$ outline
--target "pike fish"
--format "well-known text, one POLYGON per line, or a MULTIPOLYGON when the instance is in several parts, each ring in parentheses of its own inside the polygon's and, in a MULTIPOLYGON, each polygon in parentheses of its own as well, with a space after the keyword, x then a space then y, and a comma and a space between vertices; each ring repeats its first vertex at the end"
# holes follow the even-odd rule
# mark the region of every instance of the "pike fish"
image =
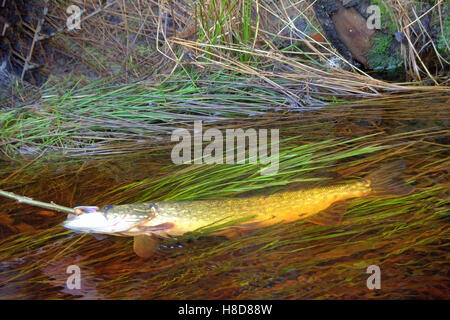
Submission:
POLYGON ((241 219, 242 222, 223 229, 217 233, 229 236, 239 230, 249 230, 278 223, 286 223, 301 219, 305 219, 310 222, 323 225, 336 223, 340 221, 346 209, 345 200, 360 197, 402 196, 413 192, 413 187, 396 178, 405 170, 405 161, 396 161, 372 172, 362 179, 353 182, 306 189, 284 191, 268 195, 218 200, 176 201, 118 205, 109 205, 102 208, 81 206, 75 208, 78 214, 69 214, 63 225, 67 228, 80 232, 134 237, 134 250, 139 257, 149 257, 158 246, 158 240, 162 237, 177 236, 219 223, 224 223, 241 219))

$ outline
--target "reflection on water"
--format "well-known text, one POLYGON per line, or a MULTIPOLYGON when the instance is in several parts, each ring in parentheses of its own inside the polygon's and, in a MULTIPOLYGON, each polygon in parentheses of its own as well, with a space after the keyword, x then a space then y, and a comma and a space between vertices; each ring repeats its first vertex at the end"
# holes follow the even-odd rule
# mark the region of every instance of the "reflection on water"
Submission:
MULTIPOLYGON (((316 226, 303 221, 264 228, 234 240, 213 236, 186 235, 177 239, 166 239, 150 259, 141 259, 133 254, 131 238, 114 237, 98 240, 90 235, 75 234, 59 226, 66 215, 15 203, 6 199, 0 199, 0 298, 65 298, 69 299, 134 298, 174 299, 219 298, 264 298, 287 299, 310 298, 448 298, 449 279, 446 266, 448 262, 445 245, 448 241, 449 169, 448 97, 417 97, 413 100, 403 99, 332 107, 311 112, 273 115, 271 119, 252 119, 251 127, 280 128, 280 139, 295 137, 279 147, 293 156, 280 159, 280 170, 275 181, 289 182, 308 177, 338 177, 344 180, 362 176, 375 166, 400 158, 406 159, 409 167, 402 178, 415 186, 415 194, 399 198, 365 199, 352 200, 343 222, 333 226, 316 226), (300 159, 309 151, 312 158, 327 159, 326 170, 295 171, 289 159, 300 159), (366 267, 373 264, 380 266, 382 274, 382 291, 369 291, 366 286, 366 267), (75 264, 81 269, 81 289, 67 289, 67 268, 75 264), (318 142, 326 143, 326 147, 316 148, 318 142)), ((167 199, 229 197, 237 196, 242 191, 265 185, 263 180, 249 183, 249 173, 226 178, 217 174, 218 167, 183 167, 167 166, 169 150, 155 154, 151 149, 135 154, 48 162, 44 157, 34 162, 2 162, 0 169, 0 188, 42 200, 69 206, 106 204, 167 199)), ((270 192, 290 187, 281 185, 273 187, 270 192)), ((250 124, 236 120, 234 126, 250 124)))

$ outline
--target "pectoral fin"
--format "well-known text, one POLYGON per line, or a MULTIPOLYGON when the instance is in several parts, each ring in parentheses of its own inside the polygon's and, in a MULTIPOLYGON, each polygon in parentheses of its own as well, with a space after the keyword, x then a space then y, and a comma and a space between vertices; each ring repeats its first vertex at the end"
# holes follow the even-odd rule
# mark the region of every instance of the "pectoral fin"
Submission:
POLYGON ((140 257, 144 258, 148 258, 149 257, 155 252, 159 245, 159 240, 156 236, 150 235, 139 235, 134 237, 134 250, 136 254, 140 257))
POLYGON ((147 226, 143 224, 142 225, 138 225, 137 228, 142 231, 148 232, 152 232, 165 231, 172 229, 174 226, 174 224, 169 222, 165 223, 164 223, 157 225, 155 225, 147 226))
POLYGON ((328 225, 339 224, 342 220, 343 216, 347 210, 348 206, 346 202, 336 202, 326 209, 321 211, 318 213, 306 219, 305 220, 311 223, 321 225, 328 225))

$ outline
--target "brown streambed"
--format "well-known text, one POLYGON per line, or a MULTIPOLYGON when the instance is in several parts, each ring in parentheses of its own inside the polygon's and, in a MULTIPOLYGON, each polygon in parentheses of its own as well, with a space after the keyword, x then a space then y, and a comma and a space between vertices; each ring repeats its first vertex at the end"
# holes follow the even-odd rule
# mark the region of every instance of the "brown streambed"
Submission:
MULTIPOLYGON (((217 237, 200 237, 188 236, 165 241, 153 257, 146 259, 137 258, 131 249, 131 239, 115 237, 98 240, 89 235, 78 235, 65 230, 59 224, 65 216, 0 199, 0 298, 54 299, 61 298, 73 299, 130 298, 157 299, 260 299, 390 298, 447 298, 449 293, 448 250, 449 161, 448 152, 449 132, 445 105, 437 105, 430 99, 427 105, 429 112, 408 113, 398 100, 393 106, 373 106, 365 114, 377 114, 377 117, 333 117, 324 111, 300 116, 293 114, 284 115, 273 124, 283 123, 286 135, 298 134, 299 124, 321 120, 322 131, 314 127, 303 132, 304 137, 293 141, 298 144, 317 141, 326 137, 357 137, 376 132, 384 133, 369 139, 369 144, 388 138, 393 147, 354 159, 349 164, 338 161, 329 169, 346 177, 357 176, 365 170, 364 159, 371 163, 391 158, 404 158, 409 166, 403 177, 416 187, 416 192, 408 197, 352 201, 342 225, 319 227, 302 221, 261 229, 250 235, 234 240, 217 237), (382 269, 382 290, 368 291, 366 268, 374 263, 382 269), (67 269, 71 265, 78 265, 82 273, 82 289, 72 291, 66 287, 67 269), (391 138, 397 132, 405 135, 391 138)), ((27 161, 20 163, 2 163, 2 188, 44 200, 71 206, 82 204, 106 204, 132 201, 143 195, 140 186, 106 195, 115 188, 152 177, 156 179, 177 172, 166 169, 164 155, 152 156, 149 151, 114 157, 52 162, 41 159, 27 166, 27 161)), ((153 196, 164 197, 163 191, 153 196)), ((369 108, 363 104, 356 108, 369 108)))

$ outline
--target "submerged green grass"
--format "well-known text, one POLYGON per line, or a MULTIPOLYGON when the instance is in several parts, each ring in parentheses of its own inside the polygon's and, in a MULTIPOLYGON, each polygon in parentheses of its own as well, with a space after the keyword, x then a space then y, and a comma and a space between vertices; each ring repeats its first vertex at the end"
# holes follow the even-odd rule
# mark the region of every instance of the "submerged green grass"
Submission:
POLYGON ((34 149, 41 151, 48 147, 54 151, 61 151, 73 153, 99 149, 104 153, 108 151, 101 148, 107 143, 123 143, 154 139, 157 136, 165 135, 174 128, 193 122, 194 120, 217 121, 254 116, 286 106, 286 98, 271 88, 267 88, 257 83, 242 83, 239 78, 224 74, 218 73, 207 79, 195 79, 175 76, 171 79, 159 84, 145 82, 125 85, 108 84, 103 81, 86 85, 75 84, 68 87, 51 86, 43 90, 40 103, 3 111, 0 115, 0 134, 3 152, 13 157, 34 149))
MULTIPOLYGON (((273 176, 260 176, 261 165, 174 166, 165 164, 168 151, 157 157, 155 164, 146 154, 120 155, 106 159, 99 158, 67 164, 63 162, 51 164, 42 159, 23 169, 23 164, 2 168, 2 177, 17 172, 13 178, 4 183, 2 187, 45 200, 74 205, 125 203, 159 200, 190 200, 238 196, 253 192, 273 192, 293 186, 298 187, 347 181, 365 176, 370 171, 397 158, 404 158, 409 166, 402 178, 414 185, 416 191, 409 196, 351 200, 341 225, 318 226, 302 221, 263 228, 234 240, 206 236, 221 226, 214 226, 174 239, 165 240, 154 257, 144 261, 133 254, 131 239, 112 237, 99 241, 88 235, 76 235, 58 225, 65 217, 52 217, 50 226, 11 235, 0 241, 0 292, 3 298, 28 297, 26 289, 17 291, 13 288, 32 288, 38 290, 41 298, 79 298, 83 297, 176 299, 221 298, 280 298, 287 299, 310 298, 405 298, 445 297, 448 289, 448 279, 445 270, 448 235, 448 174, 445 170, 450 160, 442 140, 450 134, 438 124, 421 128, 417 123, 412 127, 407 126, 408 120, 399 120, 402 125, 377 132, 371 132, 373 126, 362 127, 362 134, 333 136, 328 126, 334 120, 323 116, 324 111, 303 122, 299 119, 291 120, 292 114, 272 121, 271 125, 284 127, 281 143, 279 172, 273 176), (83 273, 83 289, 76 291, 65 290, 66 268, 73 263, 79 265, 83 273), (372 264, 379 265, 383 273, 383 289, 377 293, 367 290, 365 269, 372 264), (311 135, 311 121, 321 123, 321 131, 315 126, 311 135), (322 139, 322 131, 327 133, 327 139, 322 139)), ((31 223, 38 212, 29 206, 18 212, 13 202, 0 206, 0 214, 31 223)), ((364 106, 364 115, 376 114, 371 106, 364 106)), ((385 117, 389 118, 392 110, 388 108, 385 117)))

